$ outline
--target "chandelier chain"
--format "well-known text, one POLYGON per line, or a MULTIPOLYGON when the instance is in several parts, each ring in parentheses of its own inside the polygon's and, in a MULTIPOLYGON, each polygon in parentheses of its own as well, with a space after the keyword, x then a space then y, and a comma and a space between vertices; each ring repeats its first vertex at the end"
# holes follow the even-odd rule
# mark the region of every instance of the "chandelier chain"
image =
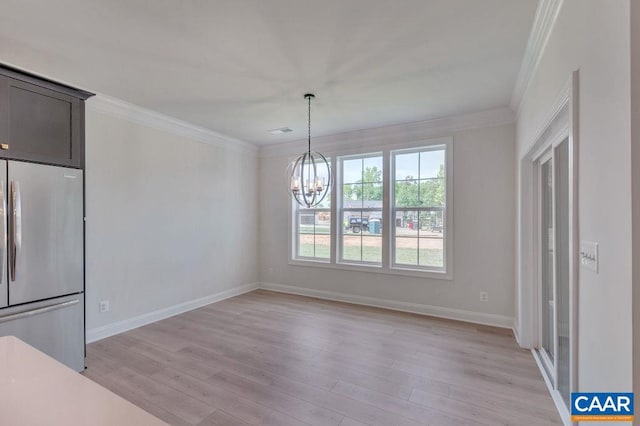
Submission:
POLYGON ((312 96, 308 96, 308 144, 308 151, 309 155, 311 152, 310 148, 311 144, 311 106, 310 108, 311 100, 312 96))

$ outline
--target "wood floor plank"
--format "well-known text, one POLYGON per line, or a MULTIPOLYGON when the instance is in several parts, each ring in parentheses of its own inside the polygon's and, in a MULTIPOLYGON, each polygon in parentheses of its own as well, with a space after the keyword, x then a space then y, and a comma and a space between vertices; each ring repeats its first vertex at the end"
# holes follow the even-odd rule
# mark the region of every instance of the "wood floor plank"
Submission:
MULTIPOLYGON (((386 411, 420 422, 425 422, 428 424, 442 424, 475 425, 482 424, 469 419, 458 417, 457 413, 451 412, 447 413, 443 411, 438 407, 428 407, 424 405, 415 404, 409 401, 402 400, 395 398, 364 388, 344 382, 339 382, 332 391, 338 394, 381 408, 386 411)), ((486 424, 497 424, 495 423, 483 423, 486 424)))
POLYGON ((260 426, 307 426, 310 424, 298 420, 295 418, 284 414, 277 411, 273 410, 267 417, 262 420, 260 426))
POLYGON ((234 357, 230 357, 214 353, 205 348, 195 345, 183 349, 181 352, 188 354, 196 360, 203 362, 210 362, 222 366, 227 371, 235 374, 263 384, 271 384, 273 377, 280 376, 288 377, 294 380, 314 382, 314 385, 326 389, 331 389, 337 381, 334 377, 326 375, 323 371, 319 371, 310 366, 306 369, 303 363, 298 363, 298 365, 294 365, 283 362, 276 357, 263 354, 260 357, 255 354, 242 354, 234 357))
POLYGON ((116 367, 124 365, 133 370, 146 375, 154 373, 162 368, 161 364, 131 351, 127 348, 113 341, 109 342, 105 341, 99 341, 92 345, 87 351, 89 353, 106 360, 109 363, 113 363, 116 367))
POLYGON ((265 406, 257 403, 250 399, 236 395, 231 394, 228 390, 218 386, 213 385, 204 380, 200 380, 191 376, 172 369, 167 369, 153 375, 152 378, 160 383, 192 397, 209 406, 223 410, 237 418, 250 424, 260 424, 263 419, 268 416, 271 410, 265 406))
POLYGON ((263 405, 271 407, 278 411, 286 414, 310 425, 339 425, 344 416, 337 412, 286 394, 274 388, 260 384, 226 372, 221 372, 209 378, 208 382, 231 391, 237 394, 258 402, 263 405))
POLYGON ((350 418, 369 425, 378 426, 385 426, 391 424, 399 426, 411 426, 425 423, 414 421, 405 417, 395 415, 376 406, 366 403, 316 387, 311 384, 299 382, 282 377, 275 379, 272 386, 280 392, 302 400, 328 408, 350 418))
POLYGON ((121 381, 111 375, 107 376, 97 377, 88 374, 87 377, 99 383, 106 388, 119 395, 125 399, 157 417, 171 425, 178 426, 191 426, 191 423, 176 415, 168 411, 163 407, 145 398, 141 392, 126 385, 123 385, 121 381))
MULTIPOLYGON (((342 414, 370 420, 370 424, 378 424, 382 425, 399 422, 390 413, 384 412, 375 407, 353 400, 346 399, 329 393, 322 382, 315 379, 309 380, 309 376, 302 373, 292 373, 291 369, 284 371, 273 370, 268 367, 250 372, 251 368, 240 363, 232 369, 246 379, 257 383, 249 384, 245 382, 244 387, 254 387, 259 383, 273 388, 263 388, 265 392, 270 392, 269 389, 274 389, 295 398, 299 398, 305 401, 320 404, 325 407, 337 410, 342 414)), ((194 350, 193 354, 203 362, 214 359, 217 355, 203 348, 193 348, 187 347, 183 351, 194 350)), ((259 400, 257 396, 253 394, 252 399, 259 400)), ((332 379, 333 387, 337 381, 332 379)), ((214 362, 218 364, 218 357, 214 362)), ((270 402, 264 402, 267 406, 270 402)), ((225 371, 230 371, 224 368, 225 371)))
POLYGON ((191 424, 196 424, 200 422, 214 411, 215 407, 202 402, 182 392, 173 390, 175 389, 165 386, 161 383, 127 368, 128 367, 121 367, 114 373, 112 377, 117 380, 132 391, 139 393, 142 397, 157 405, 162 407, 172 414, 182 419, 191 424))
POLYGON ((480 392, 453 386, 450 392, 449 397, 464 403, 468 403, 496 411, 502 411, 514 413, 514 418, 523 415, 530 419, 537 418, 543 422, 550 422, 557 421, 557 412, 541 400, 539 405, 532 404, 530 400, 524 400, 511 394, 504 394, 500 395, 488 392, 480 392))
POLYGON ((366 426, 366 424, 357 421, 347 417, 345 417, 340 425, 341 426, 366 426))
POLYGON ((179 335, 177 335, 165 329, 167 322, 161 320, 160 322, 152 324, 129 331, 126 334, 162 347, 173 352, 177 351, 191 343, 179 335))
MULTIPOLYGON (((425 407, 434 408, 448 412, 460 417, 489 426, 498 425, 514 424, 533 425, 546 425, 550 423, 541 416, 530 417, 522 413, 512 410, 509 406, 503 407, 499 410, 493 410, 465 401, 461 401, 450 398, 444 398, 438 395, 431 394, 418 390, 414 390, 409 401, 425 407)), ((557 420, 550 424, 559 424, 557 420)))
POLYGON ((216 410, 210 415, 197 425, 200 426, 248 426, 251 424, 245 422, 230 415, 226 413, 222 410, 216 410))
POLYGON ((169 367, 195 377, 210 376, 220 371, 220 366, 208 363, 194 362, 193 358, 186 356, 181 351, 175 352, 166 351, 159 347, 149 343, 143 342, 134 344, 130 347, 130 351, 138 353, 161 364, 165 367, 169 367))
POLYGON ((532 425, 562 424, 530 351, 520 350, 510 330, 299 296, 259 290, 219 302, 88 345, 85 375, 169 423, 179 425, 264 425, 297 426, 309 425, 378 426, 527 424, 532 425))

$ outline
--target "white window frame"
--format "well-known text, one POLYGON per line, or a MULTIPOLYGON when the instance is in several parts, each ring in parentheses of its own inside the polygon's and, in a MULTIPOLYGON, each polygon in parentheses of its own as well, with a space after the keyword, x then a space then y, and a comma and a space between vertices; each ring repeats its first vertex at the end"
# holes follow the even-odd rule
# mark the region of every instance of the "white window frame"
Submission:
MULTIPOLYGON (((335 225, 333 204, 334 200, 335 184, 331 189, 330 208, 323 207, 315 208, 304 208, 297 203, 292 197, 291 200, 291 207, 289 217, 289 227, 290 233, 289 237, 291 253, 290 254, 290 262, 313 262, 325 264, 331 263, 335 257, 334 250, 334 229, 335 225), (330 253, 329 258, 310 256, 302 256, 298 255, 299 251, 299 227, 298 214, 303 210, 317 212, 329 212, 331 215, 330 229, 329 233, 330 241, 330 253)), ((332 171, 334 169, 333 158, 326 158, 330 162, 332 171)))
MULTIPOLYGON (((344 213, 350 211, 363 213, 380 211, 381 215, 384 216, 384 198, 383 205, 379 208, 345 208, 343 205, 343 193, 344 185, 342 173, 343 171, 343 164, 345 160, 362 159, 378 157, 382 158, 382 175, 383 197, 385 193, 385 181, 386 177, 385 162, 385 158, 382 151, 368 153, 340 156, 336 159, 338 167, 336 175, 336 197, 337 213, 336 218, 339 222, 336 245, 338 254, 336 263, 343 265, 361 265, 367 267, 381 268, 384 261, 384 250, 382 250, 381 259, 381 263, 375 262, 359 261, 344 259, 343 256, 344 228, 342 224, 344 213)), ((384 229, 382 229, 381 240, 382 247, 384 247, 384 229)), ((362 237, 362 230, 360 236, 362 237)))
POLYGON ((331 196, 331 255, 329 261, 325 259, 296 257, 297 249, 296 210, 293 206, 288 213, 290 250, 289 265, 304 266, 404 276, 448 280, 453 280, 453 243, 454 239, 453 176, 453 137, 440 137, 398 143, 362 145, 356 148, 349 148, 329 150, 322 150, 327 157, 331 157, 331 168, 333 175, 333 186, 331 196), (392 152, 404 149, 424 150, 432 146, 445 146, 445 176, 446 184, 444 254, 444 268, 440 271, 428 269, 392 265, 392 257, 393 241, 391 237, 393 231, 391 187, 395 176, 392 172, 392 152), (382 257, 382 264, 340 262, 338 258, 341 242, 341 226, 337 226, 337 221, 343 222, 341 217, 342 177, 339 172, 339 157, 354 157, 370 155, 375 156, 382 154, 383 160, 382 257))
MULTIPOLYGON (((330 250, 329 257, 305 256, 299 255, 299 242, 300 228, 298 218, 299 213, 302 211, 314 212, 314 217, 316 213, 325 212, 331 213, 332 208, 303 208, 294 201, 293 211, 294 219, 294 238, 292 244, 293 251, 292 255, 295 259, 303 261, 311 261, 328 263, 331 259, 331 252, 333 244, 330 244, 330 250)), ((330 228, 333 227, 334 220, 332 216, 330 228)), ((326 234, 318 234, 314 232, 314 237, 318 235, 328 235, 326 234)), ((328 236, 331 238, 332 234, 330 229, 328 236)), ((315 240, 314 242, 314 249, 315 247, 315 240)))
MULTIPOLYGON (((390 176, 390 191, 391 195, 390 210, 390 220, 395 222, 396 212, 409 211, 417 211, 419 218, 421 212, 439 210, 443 211, 443 267, 435 267, 416 265, 400 264, 396 263, 396 228, 394 225, 390 226, 391 233, 390 237, 391 241, 391 268, 395 269, 417 271, 422 271, 434 273, 442 273, 446 274, 448 256, 447 252, 448 246, 447 236, 449 232, 449 228, 450 220, 447 214, 448 210, 449 200, 448 194, 449 190, 449 167, 447 159, 449 155, 446 143, 439 145, 434 144, 415 148, 409 148, 394 150, 390 151, 390 161, 391 165, 390 176), (396 207, 395 204, 396 163, 395 159, 397 155, 426 152, 431 151, 439 151, 444 150, 445 160, 445 204, 443 208, 425 207, 418 206, 410 207, 396 207)), ((419 248, 418 250, 418 260, 419 258, 419 248)))

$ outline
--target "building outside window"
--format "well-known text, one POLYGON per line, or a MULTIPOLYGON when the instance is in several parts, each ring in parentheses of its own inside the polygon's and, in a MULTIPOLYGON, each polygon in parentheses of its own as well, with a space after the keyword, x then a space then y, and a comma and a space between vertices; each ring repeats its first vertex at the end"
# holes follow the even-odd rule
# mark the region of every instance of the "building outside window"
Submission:
POLYGON ((340 262, 382 265, 382 231, 383 191, 383 158, 381 154, 368 154, 363 156, 343 157, 339 159, 340 174, 339 174, 341 193, 340 212, 339 216, 341 220, 340 245, 340 262))

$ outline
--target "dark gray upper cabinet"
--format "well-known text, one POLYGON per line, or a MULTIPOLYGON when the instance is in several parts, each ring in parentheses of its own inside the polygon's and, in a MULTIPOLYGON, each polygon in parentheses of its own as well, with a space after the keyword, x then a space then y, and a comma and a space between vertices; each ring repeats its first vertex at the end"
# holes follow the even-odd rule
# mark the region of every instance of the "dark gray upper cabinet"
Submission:
POLYGON ((11 75, 0 75, 0 158, 7 158, 80 168, 84 166, 84 97, 85 92, 76 93, 72 89, 26 75, 23 80, 11 75))

